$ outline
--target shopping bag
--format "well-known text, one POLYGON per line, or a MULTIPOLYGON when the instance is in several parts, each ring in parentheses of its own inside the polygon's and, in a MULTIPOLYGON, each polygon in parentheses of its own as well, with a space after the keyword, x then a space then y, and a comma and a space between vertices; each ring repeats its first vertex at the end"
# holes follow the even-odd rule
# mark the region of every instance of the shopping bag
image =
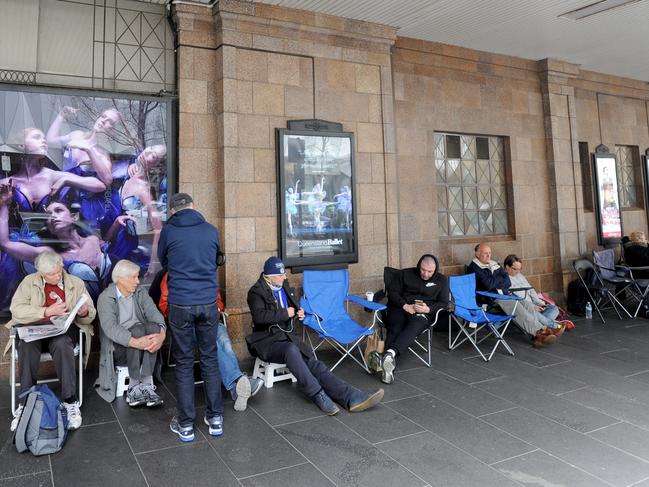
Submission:
POLYGON ((385 336, 386 332, 384 327, 379 326, 372 335, 369 336, 366 340, 366 345, 364 355, 364 357, 369 369, 377 371, 380 370, 380 357, 384 350, 385 342, 385 336))

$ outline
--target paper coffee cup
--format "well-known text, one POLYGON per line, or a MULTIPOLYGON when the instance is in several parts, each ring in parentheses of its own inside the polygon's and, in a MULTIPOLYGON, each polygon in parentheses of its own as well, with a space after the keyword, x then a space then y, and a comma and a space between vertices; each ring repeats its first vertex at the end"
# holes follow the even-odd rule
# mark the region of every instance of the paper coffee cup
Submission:
POLYGON ((369 301, 373 301, 374 296, 374 292, 369 291, 367 292, 366 293, 366 300, 369 301))

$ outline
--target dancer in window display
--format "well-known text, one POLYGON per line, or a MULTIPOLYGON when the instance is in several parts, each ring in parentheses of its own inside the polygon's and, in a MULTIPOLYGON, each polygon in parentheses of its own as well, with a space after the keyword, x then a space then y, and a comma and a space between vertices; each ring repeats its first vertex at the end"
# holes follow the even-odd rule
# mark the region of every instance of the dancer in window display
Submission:
POLYGON ((293 225, 292 218, 297 215, 298 210, 297 205, 298 191, 299 179, 295 183, 295 187, 290 187, 286 190, 285 197, 285 203, 287 215, 287 223, 289 231, 289 236, 295 236, 293 225))
POLYGON ((341 192, 333 197, 334 201, 336 201, 336 207, 339 220, 338 225, 339 227, 343 227, 350 228, 351 223, 352 203, 351 192, 348 186, 344 185, 341 189, 341 192))
MULTIPOLYGON (((68 172, 84 177, 91 176, 96 177, 109 188, 112 182, 112 163, 109 156, 98 144, 98 136, 102 134, 108 137, 113 131, 115 126, 121 119, 120 113, 114 108, 105 109, 96 120, 91 130, 74 130, 64 135, 60 134, 63 122, 72 119, 80 110, 66 105, 57 116, 47 132, 47 141, 52 145, 58 145, 64 148, 64 166, 68 172)), ((78 196, 81 208, 80 212, 83 219, 96 228, 102 227, 107 228, 112 222, 102 222, 107 211, 104 193, 80 190, 78 196)))
POLYGON ((62 256, 65 271, 82 279, 94 301, 109 282, 112 263, 109 255, 110 239, 114 237, 119 226, 125 226, 130 217, 126 216, 118 217, 107 234, 108 243, 95 235, 87 235, 78 223, 78 213, 62 202, 52 202, 46 208, 47 215, 46 230, 43 234, 32 236, 32 244, 10 239, 7 222, 8 208, 12 199, 13 188, 9 185, 5 185, 0 188, 0 250, 14 258, 27 263, 32 263, 41 252, 54 251, 62 256))

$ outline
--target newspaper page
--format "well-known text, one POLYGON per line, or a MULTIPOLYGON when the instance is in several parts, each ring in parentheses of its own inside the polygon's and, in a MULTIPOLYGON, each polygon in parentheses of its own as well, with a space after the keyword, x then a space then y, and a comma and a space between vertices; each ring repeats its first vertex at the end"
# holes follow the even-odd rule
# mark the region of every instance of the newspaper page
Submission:
POLYGON ((19 338, 24 341, 28 342, 56 336, 66 333, 81 307, 87 299, 86 295, 82 295, 77 302, 72 310, 67 314, 50 318, 50 323, 38 324, 30 324, 16 327, 19 338))

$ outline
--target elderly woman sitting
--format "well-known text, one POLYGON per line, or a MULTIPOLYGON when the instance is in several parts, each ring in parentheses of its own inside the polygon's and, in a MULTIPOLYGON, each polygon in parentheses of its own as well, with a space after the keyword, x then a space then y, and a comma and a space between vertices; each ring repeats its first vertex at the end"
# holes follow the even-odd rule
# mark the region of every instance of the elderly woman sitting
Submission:
POLYGON ((99 377, 95 385, 100 396, 111 403, 116 397, 116 382, 115 365, 128 366, 129 378, 129 386, 127 392, 127 403, 132 407, 144 404, 148 407, 160 406, 164 401, 155 391, 153 376, 157 358, 157 353, 165 339, 166 327, 163 317, 144 288, 138 287, 140 267, 136 264, 127 260, 121 260, 115 266, 112 272, 112 284, 107 287, 99 297, 97 306, 101 330, 100 338, 101 348, 99 377))
MULTIPOLYGON (((10 309, 12 318, 7 327, 47 322, 53 317, 65 315, 76 305, 82 295, 86 295, 86 301, 80 308, 75 318, 75 327, 71 326, 65 334, 28 342, 18 340, 20 381, 20 391, 24 392, 37 382, 38 371, 42 352, 48 351, 53 359, 57 376, 61 383, 61 396, 68 415, 68 430, 78 429, 82 422, 79 400, 76 394, 76 376, 74 348, 78 338, 77 327, 92 334, 91 324, 96 314, 95 309, 82 280, 69 274, 64 270, 61 256, 51 251, 46 251, 39 254, 35 260, 36 273, 26 276, 19 285, 12 299, 10 309)), ((16 429, 24 403, 24 397, 11 424, 11 432, 16 429)))
POLYGON ((515 294, 525 299, 519 304, 534 314, 537 320, 546 327, 552 330, 555 335, 561 335, 568 325, 567 319, 565 323, 556 321, 560 311, 556 305, 548 304, 539 298, 537 293, 522 273, 522 262, 520 258, 515 255, 511 254, 504 259, 504 267, 510 278, 512 289, 529 288, 527 291, 516 291, 515 294))

